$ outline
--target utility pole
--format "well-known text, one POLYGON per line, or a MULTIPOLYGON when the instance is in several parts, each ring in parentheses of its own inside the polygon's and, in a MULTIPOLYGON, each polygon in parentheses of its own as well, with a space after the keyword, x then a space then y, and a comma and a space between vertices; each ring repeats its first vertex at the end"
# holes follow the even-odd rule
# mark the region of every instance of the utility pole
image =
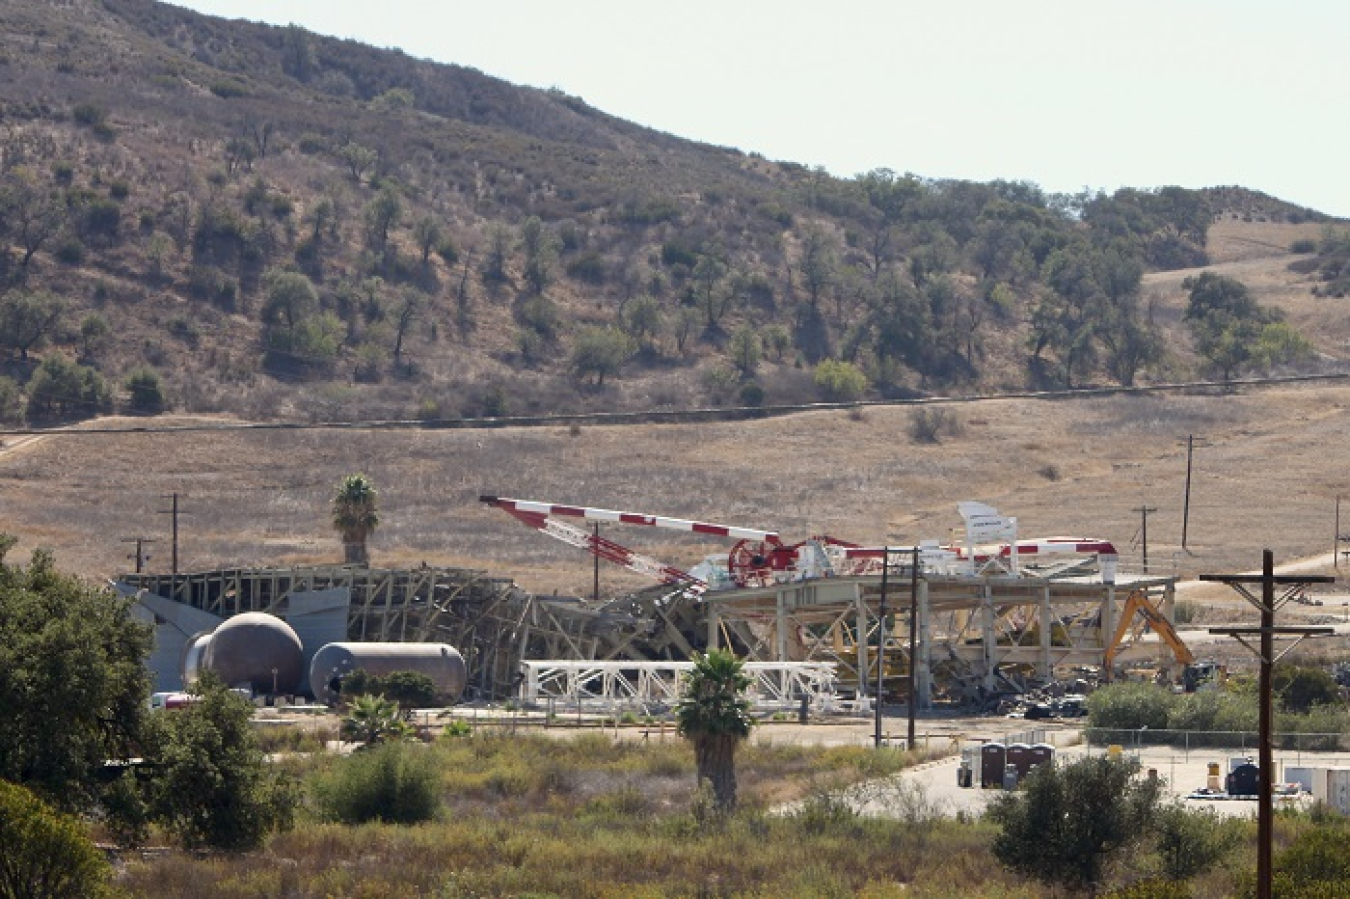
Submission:
POLYGON ((135 573, 139 574, 143 572, 144 562, 149 558, 143 551, 144 545, 158 541, 154 539, 138 536, 132 537, 122 538, 121 543, 135 543, 135 555, 128 558, 134 558, 135 564, 135 573))
POLYGON ((1332 627, 1275 627, 1275 611, 1302 591, 1307 584, 1334 582, 1335 578, 1328 576, 1278 576, 1274 574, 1273 553, 1267 548, 1263 554, 1262 575, 1200 575, 1199 580, 1225 583, 1232 587, 1261 612, 1260 627, 1231 627, 1211 628, 1210 633, 1233 637, 1258 656, 1260 664, 1259 683, 1259 762, 1257 899, 1273 899, 1272 845, 1273 841, 1272 673, 1275 662, 1306 637, 1333 634, 1332 627), (1276 655, 1274 649, 1275 636, 1295 638, 1295 642, 1276 655), (1247 587, 1254 584, 1261 584, 1261 595, 1259 599, 1247 587), (1247 638, 1259 635, 1259 648, 1251 646, 1247 638), (1276 585, 1281 587, 1280 597, 1276 597, 1276 585))
POLYGON ((1149 513, 1158 511, 1157 507, 1150 507, 1146 505, 1132 509, 1132 511, 1142 513, 1142 556, 1143 570, 1144 574, 1148 574, 1149 569, 1148 554, 1148 534, 1147 525, 1149 513))
POLYGON ((172 558, 171 573, 175 575, 179 573, 179 518, 180 514, 179 503, 179 494, 176 492, 171 494, 172 506, 170 510, 159 510, 160 514, 170 514, 172 518, 172 558))
POLYGON ((882 744, 882 699, 885 657, 887 602, 888 580, 890 549, 888 544, 883 550, 883 567, 881 579, 878 615, 878 641, 874 715, 874 746, 879 749, 882 744))
MULTIPOLYGON (((1192 435, 1188 435, 1186 439, 1187 456, 1185 485, 1183 505, 1183 516, 1181 546, 1184 551, 1188 546, 1188 531, 1190 496, 1191 490, 1193 449, 1196 438, 1192 435)), ((1204 438, 1199 438, 1202 442, 1204 438)))
POLYGON ((919 548, 917 544, 912 548, 911 569, 908 663, 909 673, 907 749, 912 752, 915 746, 916 734, 917 677, 916 660, 918 596, 919 548))
MULTIPOLYGON (((598 553, 593 553, 593 601, 598 604, 600 599, 600 557, 598 553)), ((600 541, 600 525, 596 521, 593 525, 593 540, 592 544, 594 548, 598 548, 600 541)))

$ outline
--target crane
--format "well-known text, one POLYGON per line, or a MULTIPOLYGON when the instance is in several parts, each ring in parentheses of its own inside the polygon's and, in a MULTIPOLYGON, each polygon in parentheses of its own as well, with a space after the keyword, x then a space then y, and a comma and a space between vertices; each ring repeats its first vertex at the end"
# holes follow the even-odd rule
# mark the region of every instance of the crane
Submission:
POLYGON ((833 570, 825 547, 850 547, 855 545, 827 537, 816 537, 794 544, 785 544, 778 532, 632 512, 543 502, 482 494, 479 501, 503 510, 527 525, 609 561, 666 583, 685 584, 699 594, 709 589, 721 566, 707 560, 695 570, 704 570, 708 576, 703 577, 638 554, 616 542, 576 527, 560 519, 571 518, 660 528, 737 539, 725 560, 726 575, 736 587, 764 586, 777 580, 824 575, 833 570))

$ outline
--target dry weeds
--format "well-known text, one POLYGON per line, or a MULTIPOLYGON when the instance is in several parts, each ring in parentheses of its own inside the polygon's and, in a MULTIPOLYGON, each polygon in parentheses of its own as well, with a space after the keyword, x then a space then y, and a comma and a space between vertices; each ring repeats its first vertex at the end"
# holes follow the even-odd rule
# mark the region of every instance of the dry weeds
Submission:
MULTIPOLYGON (((97 579, 130 569, 131 537, 152 537, 150 570, 169 570, 171 493, 180 494, 180 569, 335 562, 341 555, 327 516, 332 491, 343 474, 364 470, 380 488, 383 523, 371 543, 375 565, 445 564, 480 568, 539 592, 588 593, 592 571, 586 557, 477 502, 482 493, 632 510, 779 530, 788 541, 824 533, 869 544, 945 537, 959 522, 954 503, 979 498, 1020 519, 1022 535, 1088 534, 1116 541, 1127 565, 1141 562, 1139 506, 1158 507, 1149 519, 1149 555, 1153 568, 1188 574, 1257 568, 1262 548, 1272 548, 1280 562, 1331 551, 1335 496, 1350 493, 1345 449, 1350 432, 1350 387, 1324 384, 1238 391, 1061 400, 999 399, 960 406, 963 434, 932 446, 909 441, 907 408, 872 408, 860 419, 839 411, 726 423, 606 427, 415 431, 239 431, 52 436, 0 451, 1 529, 19 536, 21 557, 39 545, 54 549, 60 567, 97 579), (1180 548, 1187 434, 1197 435, 1187 551, 1180 548), (1049 464, 1059 469, 1057 481, 1037 474, 1049 464)), ((610 527, 608 536, 682 566, 729 547, 725 542, 652 529, 610 527)), ((642 582, 609 567, 601 573, 604 592, 642 582)))

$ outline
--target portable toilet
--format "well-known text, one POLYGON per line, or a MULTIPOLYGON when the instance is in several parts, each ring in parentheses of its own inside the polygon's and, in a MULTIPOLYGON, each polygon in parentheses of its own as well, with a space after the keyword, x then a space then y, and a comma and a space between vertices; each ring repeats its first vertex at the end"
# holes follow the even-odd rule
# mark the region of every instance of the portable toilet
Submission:
POLYGON ((1031 766, 1031 747, 1024 743, 1012 743, 1007 746, 1006 751, 1007 755, 1005 765, 1016 770, 1019 781, 1028 774, 1031 766))
POLYGON ((958 786, 964 788, 970 788, 974 787, 975 771, 981 771, 981 746, 971 746, 962 748, 960 763, 958 769, 958 786))
POLYGON ((1030 757, 1030 768, 1033 769, 1044 764, 1053 764, 1055 749, 1053 745, 1045 743, 1041 743, 1031 746, 1029 751, 1030 757))
POLYGON ((1007 752, 1005 745, 998 742, 991 742, 981 745, 981 773, 980 780, 982 788, 999 788, 1003 786, 1007 752))

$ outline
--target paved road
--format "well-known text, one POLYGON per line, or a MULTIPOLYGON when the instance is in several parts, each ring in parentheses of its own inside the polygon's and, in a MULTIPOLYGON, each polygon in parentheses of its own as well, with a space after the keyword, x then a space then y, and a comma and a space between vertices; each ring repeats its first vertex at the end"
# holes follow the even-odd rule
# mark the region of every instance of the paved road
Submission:
MULTIPOLYGON (((888 814, 903 811, 906 791, 912 797, 915 789, 942 814, 955 815, 960 812, 979 814, 998 791, 958 787, 958 758, 950 757, 921 765, 898 776, 894 785, 864 787, 859 793, 861 811, 870 814, 888 814)), ((1138 751, 1130 750, 1129 754, 1138 757, 1145 771, 1153 771, 1162 782, 1167 796, 1179 798, 1206 786, 1209 762, 1220 763, 1220 772, 1227 773, 1230 756, 1241 755, 1240 750, 1197 750, 1187 753, 1168 747, 1145 747, 1138 751)), ((1275 752, 1275 762, 1282 781, 1284 766, 1350 766, 1350 753, 1275 752)), ((1223 815, 1256 816, 1257 802, 1249 800, 1186 800, 1187 807, 1208 807, 1223 815)), ((1103 749, 1073 746, 1057 749, 1058 759, 1070 759, 1088 752, 1101 753, 1103 749)), ((1294 801, 1306 804, 1311 800, 1306 795, 1294 801)))

